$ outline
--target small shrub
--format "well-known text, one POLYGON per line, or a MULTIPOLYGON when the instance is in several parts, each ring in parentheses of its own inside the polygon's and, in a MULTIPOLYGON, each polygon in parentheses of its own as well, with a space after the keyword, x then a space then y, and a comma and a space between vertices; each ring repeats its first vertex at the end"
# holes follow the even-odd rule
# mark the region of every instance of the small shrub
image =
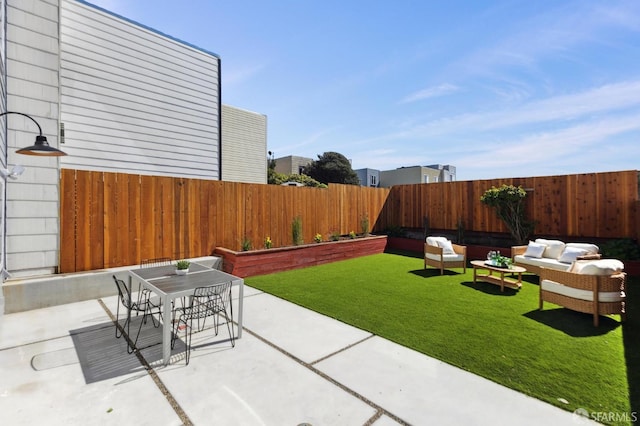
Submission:
POLYGON ((338 241, 340 238, 340 234, 334 231, 332 231, 330 235, 330 240, 333 241, 338 241))
POLYGON ((269 249, 272 248, 272 239, 271 241, 270 236, 267 236, 264 241, 264 245, 265 249, 269 249))
POLYGON ((251 250, 251 245, 252 247, 251 240, 245 236, 242 241, 241 245, 242 251, 247 251, 251 250))
POLYGON ((624 238, 622 239, 610 240, 602 244, 600 248, 603 255, 603 257, 614 258, 621 260, 636 260, 640 259, 640 247, 636 241, 630 238, 624 238))
POLYGON ((314 240, 317 244, 318 243, 322 242, 322 235, 319 233, 318 233, 314 236, 314 240))
POLYGON ((300 216, 298 215, 293 219, 291 227, 292 231, 292 244, 295 245, 300 245, 303 243, 302 224, 302 220, 300 216))
POLYGON ((349 236, 350 239, 355 239, 356 237, 356 233, 354 231, 350 231, 349 236))
POLYGON ((364 214, 361 220, 361 229, 362 233, 364 236, 368 236, 370 231, 370 228, 369 219, 367 214, 364 214))
POLYGON ((401 238, 406 237, 406 231, 400 226, 396 225, 392 225, 392 226, 387 227, 385 231, 388 236, 393 237, 399 237, 401 238))

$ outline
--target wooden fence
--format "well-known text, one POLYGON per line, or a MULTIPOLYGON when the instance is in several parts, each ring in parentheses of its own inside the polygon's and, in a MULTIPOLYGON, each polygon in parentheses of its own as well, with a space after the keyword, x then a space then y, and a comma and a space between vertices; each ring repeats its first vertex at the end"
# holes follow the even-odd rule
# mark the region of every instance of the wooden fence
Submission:
POLYGON ((527 191, 526 204, 526 217, 537 222, 534 234, 549 236, 611 238, 638 238, 638 171, 623 171, 617 172, 505 179, 452 182, 433 184, 395 186, 391 190, 383 215, 389 224, 399 224, 405 227, 422 228, 424 217, 428 218, 430 228, 437 229, 456 230, 459 222, 463 223, 466 230, 484 232, 509 232, 494 210, 482 204, 480 198, 486 190, 503 184, 520 186, 527 191))
POLYGON ((274 247, 292 245, 291 226, 296 215, 301 217, 304 242, 310 243, 318 232, 326 240, 331 233, 346 234, 351 231, 361 233, 361 219, 366 215, 372 230, 390 190, 344 185, 330 185, 327 189, 290 187, 165 177, 82 171, 63 169, 61 180, 61 234, 60 269, 62 273, 138 264, 141 259, 160 257, 183 258, 210 255, 216 246, 240 250, 244 239, 250 241, 253 248, 264 248, 264 238, 270 237, 274 247))
POLYGON ((64 273, 138 264, 141 259, 159 257, 183 258, 210 255, 217 246, 240 250, 243 240, 251 241, 252 248, 263 248, 265 237, 270 236, 274 247, 291 245, 291 224, 296 215, 301 217, 304 241, 310 243, 317 232, 327 239, 331 233, 347 234, 351 231, 360 232, 362 219, 366 214, 372 231, 381 231, 392 226, 422 228, 424 217, 428 217, 431 228, 453 230, 463 221, 465 230, 483 232, 508 232, 492 210, 479 201, 482 194, 493 185, 512 184, 527 189, 527 216, 538 222, 537 235, 611 238, 638 237, 638 172, 633 171, 544 177, 454 182, 396 186, 391 189, 384 189, 332 184, 326 189, 293 187, 71 170, 63 168, 61 180, 61 233, 60 272, 64 273))

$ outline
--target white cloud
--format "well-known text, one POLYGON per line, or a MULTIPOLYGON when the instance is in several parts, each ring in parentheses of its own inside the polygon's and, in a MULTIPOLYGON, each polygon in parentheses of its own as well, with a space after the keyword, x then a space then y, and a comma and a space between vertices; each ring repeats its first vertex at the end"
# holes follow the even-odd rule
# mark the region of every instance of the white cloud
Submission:
POLYGON ((458 91, 460 87, 450 84, 446 83, 437 86, 426 88, 408 95, 401 100, 400 103, 409 103, 418 101, 430 98, 442 96, 458 91))

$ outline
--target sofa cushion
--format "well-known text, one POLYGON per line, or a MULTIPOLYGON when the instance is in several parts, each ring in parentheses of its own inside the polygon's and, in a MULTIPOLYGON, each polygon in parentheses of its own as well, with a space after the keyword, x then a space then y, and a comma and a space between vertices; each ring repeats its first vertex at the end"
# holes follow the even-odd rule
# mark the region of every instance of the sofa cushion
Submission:
POLYGON ((597 245, 589 243, 568 243, 567 242, 566 247, 570 247, 579 248, 586 250, 588 254, 595 254, 599 253, 599 248, 597 245))
MULTIPOLYGON (((579 289, 563 285, 554 281, 544 279, 540 284, 541 290, 563 295, 571 298, 589 301, 593 301, 593 291, 579 289)), ((599 302, 616 302, 624 300, 626 295, 623 291, 618 291, 614 292, 599 292, 598 297, 599 302)))
POLYGON ((443 250, 443 255, 456 254, 453 248, 451 241, 447 240, 441 241, 443 240, 438 240, 437 242, 438 246, 442 248, 443 250))
POLYGON ((516 255, 513 260, 518 264, 523 265, 526 269, 526 265, 532 265, 534 266, 557 270, 566 271, 570 268, 571 264, 561 263, 555 259, 526 257, 523 255, 516 255))
POLYGON ((540 258, 541 258, 546 248, 546 245, 530 241, 524 254, 525 257, 540 258))
POLYGON ((602 259, 598 260, 575 261, 571 269, 571 272, 586 275, 612 275, 623 271, 624 265, 620 260, 614 259, 602 259))
POLYGON ((576 247, 572 247, 567 245, 558 260, 559 262, 566 263, 570 264, 576 261, 578 257, 586 254, 589 252, 585 249, 576 247))
POLYGON ((557 240, 540 239, 536 239, 534 243, 544 244, 546 247, 543 253, 542 257, 556 259, 560 257, 565 247, 565 243, 563 241, 557 240))

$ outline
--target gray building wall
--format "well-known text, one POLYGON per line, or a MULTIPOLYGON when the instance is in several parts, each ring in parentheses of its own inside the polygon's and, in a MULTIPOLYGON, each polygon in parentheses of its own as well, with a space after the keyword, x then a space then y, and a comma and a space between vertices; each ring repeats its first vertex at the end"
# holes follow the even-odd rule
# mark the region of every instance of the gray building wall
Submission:
POLYGON ((230 181, 267 184, 267 119, 265 115, 237 108, 227 105, 222 105, 222 180, 230 181))
POLYGON ((60 19, 60 118, 65 131, 64 150, 70 155, 61 159, 64 168, 212 179, 220 179, 220 60, 218 56, 167 36, 99 8, 74 0, 61 0, 60 19))
POLYGON ((288 174, 300 174, 300 170, 313 161, 313 159, 305 157, 297 156, 286 156, 275 159, 276 167, 275 165, 275 170, 277 173, 288 174))
POLYGON ((380 171, 373 169, 366 168, 364 169, 359 169, 355 171, 360 181, 360 186, 375 187, 380 187, 380 171))
POLYGON ((429 166, 420 166, 402 167, 394 170, 380 171, 380 186, 388 188, 395 185, 425 183, 431 183, 455 181, 455 167, 452 166, 433 165, 429 166))
MULTIPOLYGON (((16 149, 33 144, 38 133, 37 126, 28 118, 16 115, 4 116, 7 131, 6 135, 7 161, 9 165, 20 164, 27 168, 18 180, 12 180, 6 184, 6 267, 14 276, 47 274, 57 271, 59 248, 59 161, 57 157, 46 157, 26 156, 15 153, 16 149)), ((58 0, 6 0, 6 111, 22 112, 34 118, 40 126, 50 145, 58 147, 59 85, 59 17, 58 0)))

